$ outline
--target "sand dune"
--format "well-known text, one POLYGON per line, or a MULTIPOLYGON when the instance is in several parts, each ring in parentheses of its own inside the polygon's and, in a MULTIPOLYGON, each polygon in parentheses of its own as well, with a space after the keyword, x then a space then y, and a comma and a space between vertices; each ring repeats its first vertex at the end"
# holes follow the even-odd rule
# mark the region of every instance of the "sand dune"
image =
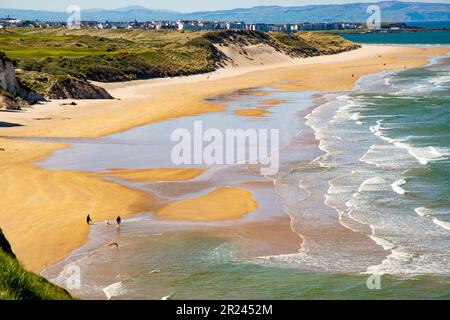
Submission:
POLYGON ((230 67, 239 67, 260 66, 269 65, 292 62, 294 59, 282 52, 276 51, 275 48, 265 44, 260 44, 243 46, 232 44, 225 46, 216 45, 217 48, 226 55, 229 59, 227 66, 230 67))

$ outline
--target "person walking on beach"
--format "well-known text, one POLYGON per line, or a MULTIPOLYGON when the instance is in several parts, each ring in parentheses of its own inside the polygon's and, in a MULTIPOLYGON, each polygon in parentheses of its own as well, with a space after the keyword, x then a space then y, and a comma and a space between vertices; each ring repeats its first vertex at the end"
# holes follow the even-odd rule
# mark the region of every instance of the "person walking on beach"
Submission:
POLYGON ((120 226, 121 222, 121 218, 119 215, 116 219, 117 225, 120 226))
POLYGON ((92 222, 92 220, 89 214, 88 214, 86 218, 86 221, 89 226, 92 222))

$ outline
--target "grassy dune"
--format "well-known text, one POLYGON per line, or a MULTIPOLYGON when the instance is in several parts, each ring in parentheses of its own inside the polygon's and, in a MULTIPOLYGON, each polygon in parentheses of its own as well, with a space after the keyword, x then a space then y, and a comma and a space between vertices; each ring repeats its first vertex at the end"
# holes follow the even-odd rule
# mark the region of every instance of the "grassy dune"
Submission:
POLYGON ((333 53, 355 49, 356 45, 336 35, 315 33, 273 34, 251 31, 224 31, 204 32, 170 31, 118 30, 99 30, 89 29, 69 30, 65 28, 49 28, 45 29, 8 29, 0 31, 0 47, 14 62, 18 70, 17 75, 19 80, 25 87, 43 94, 52 81, 61 81, 70 76, 83 81, 92 80, 103 82, 111 82, 196 74, 214 71, 224 63, 227 59, 215 45, 226 45, 231 43, 244 45, 264 43, 292 56, 303 57, 333 53))

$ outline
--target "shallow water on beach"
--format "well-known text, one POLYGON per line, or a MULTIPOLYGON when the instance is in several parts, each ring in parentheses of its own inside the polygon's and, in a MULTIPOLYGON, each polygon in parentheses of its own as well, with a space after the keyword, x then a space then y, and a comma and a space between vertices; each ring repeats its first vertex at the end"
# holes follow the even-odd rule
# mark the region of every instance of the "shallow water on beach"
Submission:
POLYGON ((194 139, 194 125, 195 121, 201 121, 203 132, 212 128, 225 132, 226 129, 270 129, 280 129, 280 145, 285 146, 293 136, 299 133, 299 123, 298 118, 302 116, 295 113, 303 107, 310 106, 310 93, 284 92, 276 91, 269 88, 243 90, 230 94, 208 99, 208 102, 225 105, 225 112, 218 112, 208 113, 197 116, 185 116, 138 127, 102 138, 92 139, 58 139, 58 141, 67 141, 72 145, 70 149, 56 151, 53 156, 42 161, 40 165, 45 168, 71 170, 94 171, 103 171, 113 168, 137 169, 183 167, 204 167, 204 165, 174 165, 171 159, 171 150, 177 143, 171 141, 171 136, 175 129, 187 129, 194 139), (251 117, 235 116, 234 111, 252 109, 267 111, 267 115, 251 117), (253 96, 253 91, 264 92, 265 96, 253 96))
MULTIPOLYGON (((162 221, 152 212, 145 213, 135 218, 125 219, 119 233, 114 227, 99 223, 93 226, 90 242, 75 252, 65 261, 44 271, 44 275, 60 283, 66 276, 64 269, 74 261, 81 266, 83 274, 94 274, 93 278, 86 275, 87 284, 76 294, 86 298, 105 298, 103 288, 115 283, 111 290, 117 290, 122 278, 128 283, 131 278, 123 275, 152 273, 159 284, 158 290, 153 286, 140 290, 126 290, 137 294, 116 294, 124 298, 161 298, 160 294, 167 293, 167 285, 160 276, 171 268, 179 253, 170 250, 161 244, 177 241, 192 243, 192 248, 185 253, 196 256, 205 246, 204 240, 207 235, 211 240, 208 246, 225 241, 223 254, 221 248, 213 250, 220 255, 225 254, 241 259, 284 253, 296 253, 300 247, 301 237, 290 229, 290 219, 279 204, 272 177, 263 177, 257 165, 238 164, 234 165, 183 165, 182 167, 199 167, 208 169, 202 175, 191 180, 153 183, 137 183, 114 178, 107 178, 130 187, 146 191, 156 195, 162 204, 174 201, 203 195, 219 187, 236 187, 250 191, 259 207, 238 221, 197 223, 162 221), (109 265, 115 260, 120 265, 113 271, 102 265, 102 261, 109 265), (119 243, 121 248, 117 252, 107 245, 112 241, 119 243), (137 263, 144 268, 132 271, 137 263), (147 269, 160 265, 159 269, 147 269), (98 273, 104 274, 99 278, 98 273)), ((303 118, 309 111, 313 100, 310 93, 300 92, 286 92, 265 88, 245 90, 207 99, 211 102, 224 105, 224 112, 184 117, 134 128, 125 132, 98 139, 49 139, 71 143, 71 148, 58 151, 40 163, 46 169, 55 169, 105 172, 114 168, 128 169, 179 168, 170 160, 171 150, 175 143, 169 139, 174 129, 183 128, 193 131, 193 122, 202 120, 203 129, 216 128, 223 132, 227 129, 279 129, 280 135, 281 163, 288 161, 293 157, 297 161, 309 161, 318 155, 319 151, 314 143, 312 134, 303 134, 305 130, 311 131, 304 123, 303 118), (247 117, 235 115, 235 110, 262 109, 268 112, 264 115, 247 117), (294 142, 302 152, 295 155, 289 147, 294 142)), ((146 287, 138 281, 131 286, 146 287)), ((170 274, 170 280, 176 274, 170 274)))
POLYGON ((70 291, 83 298, 158 299, 167 296, 180 299, 450 299, 450 183, 450 130, 449 126, 450 70, 449 58, 443 58, 422 69, 374 74, 361 79, 352 92, 325 94, 326 101, 313 100, 313 93, 279 91, 267 88, 253 89, 210 99, 225 106, 225 112, 186 117, 139 127, 100 139, 68 139, 72 147, 57 152, 40 164, 49 169, 104 171, 113 168, 140 169, 170 167, 170 132, 177 128, 192 128, 193 121, 201 119, 206 127, 219 128, 280 128, 281 164, 279 173, 269 179, 262 176, 257 168, 250 169, 245 165, 209 167, 205 174, 187 182, 135 183, 113 180, 155 194, 165 202, 201 195, 221 186, 235 186, 251 191, 259 207, 239 221, 193 223, 162 221, 150 212, 126 219, 120 229, 99 223, 93 226, 89 242, 60 263, 45 270, 42 275, 65 287, 73 264, 81 269, 81 289, 70 291), (282 102, 267 109, 272 113, 262 117, 239 117, 234 114, 235 109, 256 108, 269 99, 278 99, 282 102), (381 274, 381 290, 369 290, 365 282, 370 274, 381 274), (108 245, 111 241, 120 243, 118 250, 108 245), (264 96, 253 94, 264 91, 264 96))

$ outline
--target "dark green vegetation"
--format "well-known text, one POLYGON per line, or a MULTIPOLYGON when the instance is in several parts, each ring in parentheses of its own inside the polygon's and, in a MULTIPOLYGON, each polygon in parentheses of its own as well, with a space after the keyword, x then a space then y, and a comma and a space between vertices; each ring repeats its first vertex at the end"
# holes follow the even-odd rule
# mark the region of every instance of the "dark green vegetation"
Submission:
POLYGON ((42 277, 23 269, 23 268, 17 260, 13 252, 9 243, 3 234, 2 230, 0 228, 0 300, 67 300, 72 298, 67 291, 54 285, 42 277))
POLYGON ((0 47, 14 63, 19 83, 25 88, 35 91, 47 97, 51 97, 48 90, 53 83, 61 84, 69 78, 85 83, 89 80, 107 82, 189 75, 214 71, 225 63, 228 58, 219 50, 219 46, 234 44, 243 46, 263 43, 294 57, 303 57, 341 52, 354 49, 358 46, 335 35, 326 35, 318 33, 299 33, 291 35, 281 34, 269 34, 251 31, 224 31, 206 32, 119 30, 98 30, 90 29, 70 30, 63 28, 50 28, 48 29, 9 29, 0 31, 0 47))

